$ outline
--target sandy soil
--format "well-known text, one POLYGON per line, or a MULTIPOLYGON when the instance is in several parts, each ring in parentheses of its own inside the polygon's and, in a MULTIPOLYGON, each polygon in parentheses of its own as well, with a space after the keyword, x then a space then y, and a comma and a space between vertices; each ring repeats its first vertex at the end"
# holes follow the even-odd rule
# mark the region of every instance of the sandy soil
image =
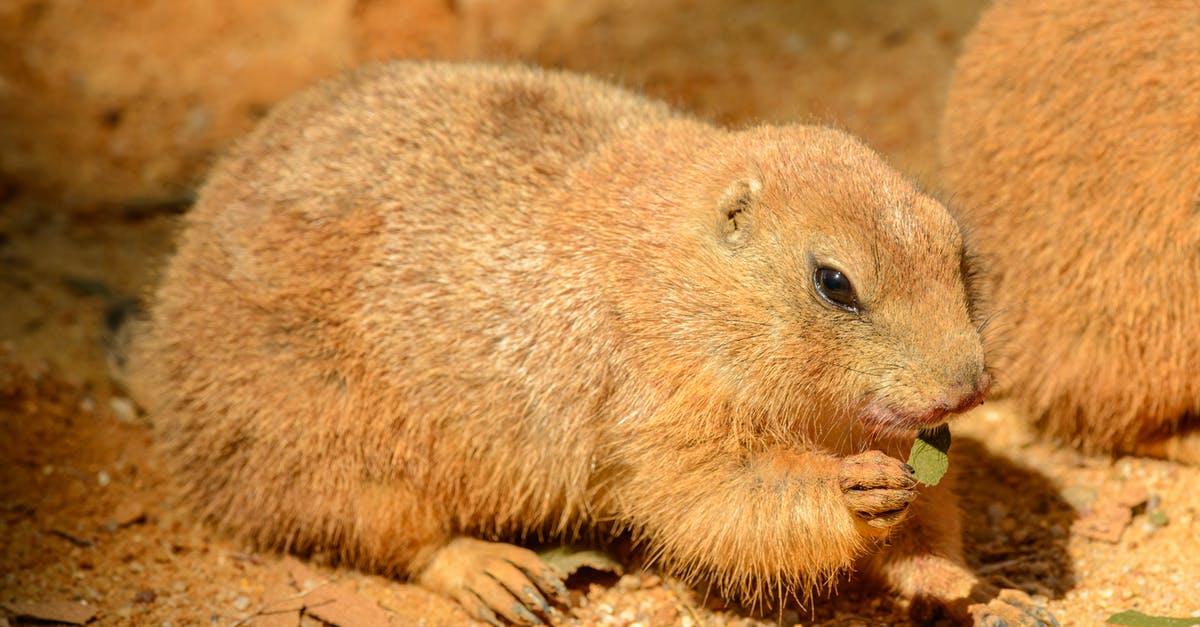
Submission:
MULTIPOLYGON (((311 81, 368 59, 398 56, 525 59, 614 78, 725 124, 791 120, 834 122, 866 137, 909 173, 936 185, 933 136, 956 46, 975 18, 982 2, 750 2, 597 0, 247 2, 243 0, 79 3, 14 0, 0 6, 0 303, 0 594, 0 623, 20 623, 17 613, 94 612, 92 624, 244 624, 265 608, 252 624, 337 623, 460 624, 468 620, 453 604, 404 583, 330 566, 319 554, 308 563, 315 574, 278 555, 257 553, 196 525, 175 506, 151 437, 152 416, 141 416, 106 375, 98 333, 104 307, 117 298, 144 293, 169 249, 178 216, 211 159, 279 97, 311 81), (308 580, 331 579, 304 597, 310 607, 302 618, 290 606, 308 580)), ((1200 616, 1200 523, 1199 469, 1144 459, 1085 456, 1039 439, 1002 403, 988 405, 957 423, 954 466, 961 474, 970 564, 988 580, 1043 595, 1064 625, 1099 625, 1114 611, 1129 609, 1179 616, 1200 616)), ((903 610, 886 593, 844 585, 836 597, 819 599, 813 607, 756 617, 637 564, 636 556, 624 556, 628 574, 588 573, 572 580, 576 606, 562 621, 577 624, 708 625, 796 623, 842 625, 908 624, 903 610)))

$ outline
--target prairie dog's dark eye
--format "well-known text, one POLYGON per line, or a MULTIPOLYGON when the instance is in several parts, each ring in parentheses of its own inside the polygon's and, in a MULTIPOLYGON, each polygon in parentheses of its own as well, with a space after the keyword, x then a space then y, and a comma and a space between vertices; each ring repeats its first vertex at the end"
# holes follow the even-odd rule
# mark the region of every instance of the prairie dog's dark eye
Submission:
POLYGON ((854 289, 848 277, 840 271, 829 267, 818 267, 814 274, 814 285, 819 295, 831 305, 842 310, 856 313, 862 310, 854 289))

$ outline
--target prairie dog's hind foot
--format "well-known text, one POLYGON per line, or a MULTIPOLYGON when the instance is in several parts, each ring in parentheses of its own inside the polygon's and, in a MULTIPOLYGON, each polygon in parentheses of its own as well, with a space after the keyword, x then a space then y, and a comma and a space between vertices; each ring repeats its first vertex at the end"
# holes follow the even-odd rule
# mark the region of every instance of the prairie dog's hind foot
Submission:
POLYGON ((1024 592, 1013 589, 1002 589, 991 600, 971 605, 968 610, 974 625, 978 627, 1059 627, 1059 623, 1046 608, 1036 602, 1024 592))
POLYGON ((492 542, 466 537, 457 537, 436 552, 419 579, 422 586, 455 599, 473 617, 495 625, 502 625, 502 620, 517 625, 544 625, 552 610, 547 598, 559 605, 568 605, 569 597, 558 573, 532 551, 506 543, 492 542))

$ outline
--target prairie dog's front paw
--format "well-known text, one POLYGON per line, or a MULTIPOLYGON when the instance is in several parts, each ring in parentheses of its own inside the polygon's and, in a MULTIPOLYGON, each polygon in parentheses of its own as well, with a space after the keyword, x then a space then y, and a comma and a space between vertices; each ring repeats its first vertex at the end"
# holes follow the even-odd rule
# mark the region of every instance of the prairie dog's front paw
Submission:
POLYGON ((905 519, 909 504, 917 495, 917 482, 913 474, 913 469, 906 464, 879 451, 869 451, 845 458, 842 462, 839 475, 840 485, 847 508, 875 535, 881 534, 905 519))

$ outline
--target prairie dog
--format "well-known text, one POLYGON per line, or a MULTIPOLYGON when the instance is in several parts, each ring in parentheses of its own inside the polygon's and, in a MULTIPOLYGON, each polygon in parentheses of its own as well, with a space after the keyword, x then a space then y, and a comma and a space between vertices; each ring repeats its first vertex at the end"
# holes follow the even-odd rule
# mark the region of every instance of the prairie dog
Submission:
POLYGON ((802 597, 843 570, 862 565, 909 599, 935 600, 960 618, 1012 614, 1038 626, 1019 594, 1002 601, 964 566, 950 485, 920 490, 900 456, 919 429, 979 403, 989 383, 964 270, 966 252, 954 219, 859 142, 839 131, 805 125, 724 131, 592 78, 518 67, 408 62, 366 67, 295 96, 277 109, 216 168, 192 211, 133 353, 135 388, 154 416, 186 498, 208 521, 262 546, 294 551, 327 550, 358 567, 408 577, 458 600, 478 619, 534 624, 546 617, 547 600, 563 601, 561 582, 531 551, 503 542, 527 536, 570 537, 585 529, 627 531, 670 571, 709 580, 750 601, 780 593, 802 597))
POLYGON ((988 269, 989 300, 1000 313, 988 329, 1000 381, 995 392, 1013 397, 1052 435, 1092 451, 1135 452, 1200 463, 1200 238, 1200 5, 1190 1, 1131 3, 1118 0, 1045 2, 1010 0, 996 3, 982 17, 957 64, 943 120, 940 143, 945 176, 988 269))

